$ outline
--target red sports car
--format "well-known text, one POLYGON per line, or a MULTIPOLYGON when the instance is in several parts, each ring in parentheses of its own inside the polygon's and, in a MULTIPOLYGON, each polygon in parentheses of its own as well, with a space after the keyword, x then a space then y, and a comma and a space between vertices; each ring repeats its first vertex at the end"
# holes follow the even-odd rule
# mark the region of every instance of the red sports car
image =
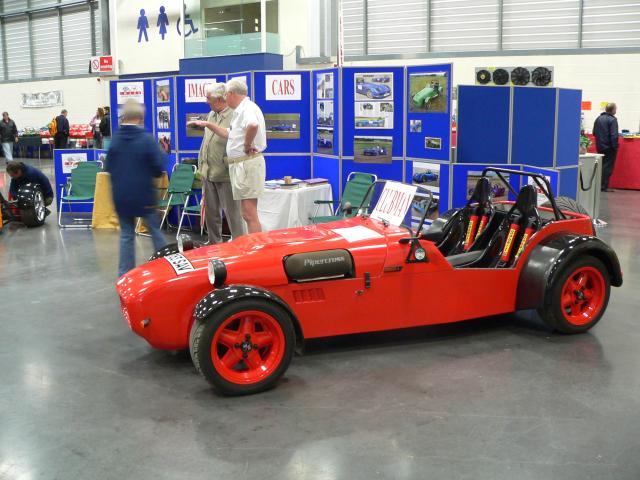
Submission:
MULTIPOLYGON (((544 176, 501 169, 486 169, 498 174, 528 175, 548 194, 548 207, 538 207, 534 185, 524 185, 513 202, 492 203, 489 179, 483 175, 466 207, 448 212, 423 231, 424 216, 415 229, 374 216, 384 201, 392 208, 403 201, 385 186, 372 213, 362 204, 356 216, 335 222, 244 236, 228 243, 192 249, 186 244, 155 253, 151 261, 125 274, 116 282, 124 316, 130 328, 158 349, 189 349, 196 369, 221 392, 235 395, 259 392, 273 386, 286 371, 296 348, 307 339, 447 323, 512 312, 521 309, 537 309, 548 326, 562 333, 584 333, 601 319, 608 303, 610 287, 622 285, 622 275, 616 253, 595 235, 591 219, 586 215, 561 208, 567 201, 554 198, 544 176), (425 291, 432 300, 425 309, 425 291)), ((376 196, 372 192, 381 185, 375 183, 368 196, 373 206, 376 196)), ((421 188, 396 183, 402 188, 421 188)))

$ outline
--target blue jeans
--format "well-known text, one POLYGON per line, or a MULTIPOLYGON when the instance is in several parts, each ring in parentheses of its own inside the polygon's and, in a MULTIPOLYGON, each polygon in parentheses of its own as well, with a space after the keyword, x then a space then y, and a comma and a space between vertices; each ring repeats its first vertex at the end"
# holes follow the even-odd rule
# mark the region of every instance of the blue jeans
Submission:
POLYGON ((5 161, 8 162, 13 160, 13 142, 2 142, 2 148, 4 153, 5 161))
MULTIPOLYGON (((121 236, 120 237, 119 277, 135 267, 135 230, 136 218, 119 216, 121 236)), ((166 246, 168 243, 163 233, 160 229, 158 216, 155 212, 151 212, 142 217, 149 231, 150 231, 155 249, 158 250, 166 246)))

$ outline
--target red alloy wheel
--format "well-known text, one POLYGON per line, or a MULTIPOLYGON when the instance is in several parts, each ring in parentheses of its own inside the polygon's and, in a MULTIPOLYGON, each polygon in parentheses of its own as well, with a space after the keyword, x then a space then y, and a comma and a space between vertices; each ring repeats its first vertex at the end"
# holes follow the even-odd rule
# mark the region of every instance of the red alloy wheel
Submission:
POLYGON ((275 318, 266 312, 255 310, 248 310, 239 312, 229 317, 217 330, 212 341, 211 356, 214 368, 226 381, 237 384, 248 385, 257 383, 269 377, 278 367, 282 362, 285 352, 285 336, 281 326, 275 318))
POLYGON ((587 324, 597 318, 603 306, 605 299, 606 285, 605 280, 601 272, 596 268, 589 266, 585 266, 577 269, 567 278, 561 292, 560 305, 565 318, 570 324, 577 326, 582 326, 587 324))

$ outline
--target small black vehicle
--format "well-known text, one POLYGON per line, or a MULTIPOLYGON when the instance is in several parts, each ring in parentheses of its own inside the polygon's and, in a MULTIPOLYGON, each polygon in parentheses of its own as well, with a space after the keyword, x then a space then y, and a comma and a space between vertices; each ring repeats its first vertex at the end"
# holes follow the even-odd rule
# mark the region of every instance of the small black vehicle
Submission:
POLYGON ((0 194, 0 206, 2 209, 2 218, 3 224, 13 221, 22 223, 28 227, 37 227, 43 225, 47 216, 50 212, 46 207, 43 193, 40 185, 33 183, 28 183, 21 186, 15 199, 7 200, 0 194))

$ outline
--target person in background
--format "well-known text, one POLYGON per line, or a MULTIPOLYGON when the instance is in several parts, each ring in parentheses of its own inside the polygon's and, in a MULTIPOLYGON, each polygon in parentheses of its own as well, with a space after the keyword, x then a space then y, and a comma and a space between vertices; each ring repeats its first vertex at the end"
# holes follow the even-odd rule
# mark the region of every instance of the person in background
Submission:
POLYGON ((159 250, 168 244, 159 226, 159 220, 154 207, 157 203, 154 179, 163 174, 165 156, 151 134, 143 129, 144 115, 144 106, 134 101, 128 101, 124 106, 122 123, 112 140, 106 159, 106 171, 110 173, 114 205, 120 221, 120 243, 119 272, 120 276, 135 267, 135 247, 134 243, 136 217, 142 217, 151 234, 155 249, 159 250))
POLYGON ((67 117, 68 112, 65 108, 57 118, 56 116, 57 131, 54 137, 54 145, 56 149, 64 149, 68 148, 68 143, 70 127, 67 117))
POLYGON ((2 112, 2 119, 0 122, 0 139, 6 163, 13 161, 13 150, 14 142, 18 142, 18 134, 16 125, 7 112, 2 112))
POLYGON ((99 130, 101 135, 102 141, 102 148, 108 148, 109 146, 111 135, 110 110, 110 106, 104 106, 104 115, 101 120, 99 124, 99 130))
POLYGON ((226 129, 229 127, 233 111, 229 108, 224 99, 226 89, 223 83, 214 83, 207 86, 205 92, 211 110, 206 121, 195 122, 206 128, 198 159, 199 171, 202 177, 205 208, 205 222, 210 243, 222 243, 222 223, 221 208, 224 212, 232 235, 234 239, 244 234, 244 226, 240 209, 240 201, 234 199, 230 181, 229 168, 226 162, 226 153, 227 139, 214 133, 213 125, 226 129))
POLYGON ((614 169, 619 143, 618 136, 618 123, 615 116, 617 112, 617 107, 615 103, 609 103, 606 107, 604 112, 595 120, 593 131, 596 142, 596 147, 597 153, 604 155, 603 161, 601 187, 601 191, 612 192, 613 190, 609 188, 610 179, 614 169))
POLYGON ((98 148, 98 149, 102 148, 102 136, 99 127, 101 122, 104 117, 104 112, 103 108, 99 107, 96 113, 89 123, 91 127, 92 132, 94 141, 94 148, 98 148))
POLYGON ((12 161, 7 164, 6 170, 11 179, 9 190, 9 198, 12 199, 16 198, 19 190, 23 185, 30 183, 37 184, 40 186, 44 199, 45 206, 49 206, 53 202, 54 194, 51 184, 47 176, 37 168, 18 161, 12 161))
POLYGON ((234 200, 241 200, 241 212, 250 233, 261 232, 261 226, 257 209, 257 202, 263 191, 266 172, 265 160, 262 154, 267 145, 266 138, 266 130, 264 117, 259 107, 247 97, 247 85, 239 79, 232 79, 226 85, 226 103, 234 110, 229 129, 212 124, 195 123, 200 126, 205 126, 213 131, 217 135, 228 140, 226 149, 228 158, 230 177, 234 200))

